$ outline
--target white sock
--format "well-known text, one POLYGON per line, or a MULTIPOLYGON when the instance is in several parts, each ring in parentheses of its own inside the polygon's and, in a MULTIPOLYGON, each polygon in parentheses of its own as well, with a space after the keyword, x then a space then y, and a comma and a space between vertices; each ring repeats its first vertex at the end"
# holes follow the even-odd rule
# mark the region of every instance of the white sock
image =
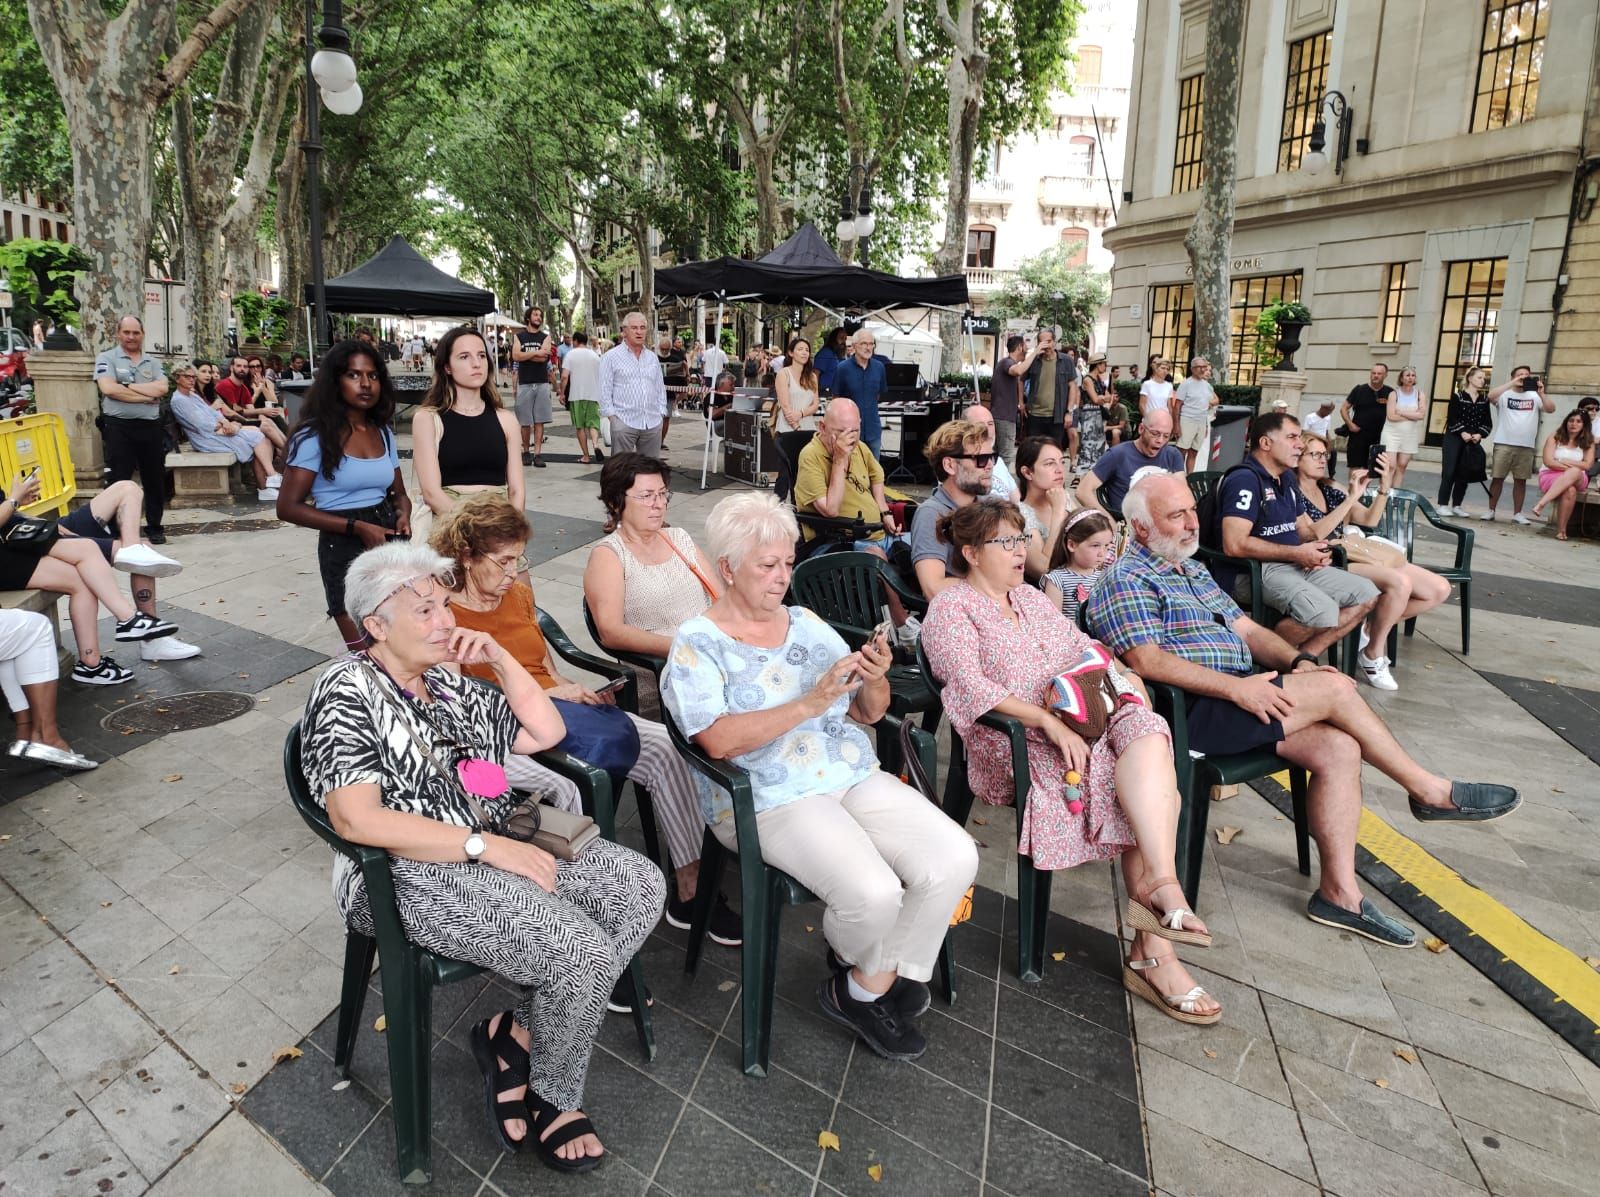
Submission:
POLYGON ((876 1001, 882 995, 871 992, 859 984, 855 979, 853 970, 846 972, 848 991, 851 999, 858 1002, 868 1003, 876 1001))

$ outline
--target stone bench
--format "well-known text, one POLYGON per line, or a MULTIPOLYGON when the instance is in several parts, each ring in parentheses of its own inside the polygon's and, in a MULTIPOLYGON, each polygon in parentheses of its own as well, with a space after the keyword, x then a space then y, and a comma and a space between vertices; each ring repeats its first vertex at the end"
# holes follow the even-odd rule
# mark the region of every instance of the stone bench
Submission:
MULTIPOLYGON (((1600 512, 1600 490, 1591 483, 1578 494, 1577 503, 1570 520, 1568 533, 1570 537, 1600 538, 1600 517, 1595 513, 1600 512)), ((1552 502, 1546 509, 1545 521, 1547 526, 1554 528, 1558 512, 1558 504, 1552 502)), ((1531 493, 1537 493, 1537 486, 1535 482, 1529 489, 1531 493)))
POLYGON ((73 660, 72 654, 64 648, 60 633, 59 612, 59 602, 62 596, 58 594, 34 589, 0 591, 0 610, 19 609, 41 613, 49 619, 58 650, 58 656, 64 673, 70 670, 73 660))
POLYGON ((199 452, 185 446, 180 451, 166 454, 165 467, 173 473, 173 504, 215 502, 229 500, 235 493, 255 495, 253 476, 247 479, 245 472, 249 463, 239 463, 232 453, 211 453, 199 452))

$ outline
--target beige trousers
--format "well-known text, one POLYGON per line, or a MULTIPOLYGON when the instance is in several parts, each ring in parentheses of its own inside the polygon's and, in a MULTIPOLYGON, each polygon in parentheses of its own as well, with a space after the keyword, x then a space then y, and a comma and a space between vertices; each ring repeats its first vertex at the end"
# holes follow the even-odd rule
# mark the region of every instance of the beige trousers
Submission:
MULTIPOLYGON (((867 974, 893 971, 912 980, 929 981, 951 917, 978 869, 977 849, 971 837, 918 792, 880 770, 848 790, 810 796, 756 815, 764 861, 794 876, 826 904, 823 933, 838 956, 867 974)), ((725 819, 712 829, 730 851, 736 848, 733 819, 725 819)))

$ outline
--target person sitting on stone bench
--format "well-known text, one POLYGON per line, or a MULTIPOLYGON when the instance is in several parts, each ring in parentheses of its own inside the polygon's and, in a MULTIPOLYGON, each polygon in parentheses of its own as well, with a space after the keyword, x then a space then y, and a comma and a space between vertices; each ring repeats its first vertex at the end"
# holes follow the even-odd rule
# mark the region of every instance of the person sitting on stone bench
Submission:
MULTIPOLYGON (((101 604, 117 619, 116 640, 148 643, 175 635, 177 627, 154 614, 154 576, 178 572, 182 566, 139 541, 123 542, 119 529, 138 526, 143 491, 130 480, 122 480, 95 497, 90 504, 58 521, 59 536, 42 556, 0 544, 0 590, 35 589, 67 595, 78 660, 72 674, 73 681, 93 685, 117 685, 133 680, 134 674, 100 652, 97 621, 101 604), (121 596, 116 584, 113 566, 135 574, 134 589, 138 605, 121 596), (105 521, 117 519, 119 532, 113 533, 105 521)), ((0 531, 15 520, 21 508, 38 499, 38 476, 15 477, 6 491, 0 491, 0 531)), ((200 654, 198 647, 179 642, 173 650, 151 648, 147 660, 181 659, 200 654)))
POLYGON ((1362 763, 1372 764, 1404 789, 1416 819, 1481 821, 1507 816, 1522 803, 1516 788, 1500 784, 1452 781, 1425 769, 1407 754, 1383 721, 1356 693, 1355 682, 1246 616, 1193 558, 1200 543, 1195 501, 1183 475, 1153 471, 1132 485, 1122 506, 1135 542, 1112 565, 1087 602, 1090 631, 1148 682, 1165 683, 1186 692, 1188 748, 1199 754, 1233 754, 1271 745, 1282 759, 1305 768, 1310 776, 1308 812, 1320 864, 1319 886, 1306 907, 1311 921, 1352 932, 1388 946, 1408 948, 1415 944, 1415 931, 1377 908, 1359 889, 1354 858, 1362 805, 1362 763), (1256 661, 1272 672, 1252 673, 1256 661))
POLYGON ((259 501, 276 502, 282 477, 273 466, 273 444, 262 431, 235 422, 207 404, 197 389, 197 371, 191 366, 179 366, 172 374, 175 386, 170 408, 196 452, 232 454, 239 463, 249 462, 253 469, 259 501))

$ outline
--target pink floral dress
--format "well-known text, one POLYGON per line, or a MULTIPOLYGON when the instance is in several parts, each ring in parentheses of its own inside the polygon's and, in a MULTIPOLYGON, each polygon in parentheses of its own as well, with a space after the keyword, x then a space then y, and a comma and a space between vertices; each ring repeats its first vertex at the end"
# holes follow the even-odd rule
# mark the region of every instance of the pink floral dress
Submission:
MULTIPOLYGON (((1010 804, 1013 790, 1009 741, 1000 733, 975 722, 1009 696, 1040 705, 1047 685, 1081 655, 1089 638, 1063 616, 1038 589, 1020 584, 1009 593, 1010 606, 1019 618, 1013 622, 991 600, 963 581, 947 587, 931 601, 920 637, 935 675, 943 680, 943 708, 966 745, 969 781, 975 794, 989 805, 1010 804)), ((1171 739, 1166 722, 1145 706, 1125 701, 1112 713, 1105 732, 1092 746, 1080 814, 1070 814, 1065 794, 1065 759, 1041 731, 1027 730, 1030 787, 1019 835, 1019 851, 1031 857, 1035 868, 1053 870, 1117 856, 1135 844, 1134 834, 1115 795, 1115 759, 1136 739, 1156 734, 1171 739)))

